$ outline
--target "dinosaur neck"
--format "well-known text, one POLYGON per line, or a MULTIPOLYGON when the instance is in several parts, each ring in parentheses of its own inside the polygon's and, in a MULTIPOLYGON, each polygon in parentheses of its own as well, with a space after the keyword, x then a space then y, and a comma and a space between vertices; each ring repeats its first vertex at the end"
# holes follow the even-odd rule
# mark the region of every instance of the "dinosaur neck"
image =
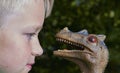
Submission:
POLYGON ((86 65, 83 63, 78 62, 80 63, 78 64, 80 69, 82 73, 103 73, 104 70, 100 68, 100 67, 96 65, 97 66, 90 66, 86 65))
POLYGON ((101 68, 99 65, 98 63, 98 65, 94 65, 94 67, 91 63, 91 65, 86 63, 83 62, 85 61, 82 61, 70 58, 65 58, 77 64, 79 67, 82 73, 103 73, 104 69, 105 68, 101 68))

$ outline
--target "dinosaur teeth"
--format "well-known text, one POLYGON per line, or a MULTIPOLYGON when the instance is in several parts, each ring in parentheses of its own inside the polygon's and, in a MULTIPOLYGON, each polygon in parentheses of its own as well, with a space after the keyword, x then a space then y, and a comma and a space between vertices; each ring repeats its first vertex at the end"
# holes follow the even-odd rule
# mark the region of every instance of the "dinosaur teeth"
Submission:
POLYGON ((63 42, 66 42, 66 40, 63 40, 63 42))
POLYGON ((60 41, 60 39, 58 38, 55 40, 60 41))
POLYGON ((72 43, 70 42, 68 43, 72 45, 72 43))
POLYGON ((84 50, 84 46, 80 46, 81 50, 84 50))
POLYGON ((79 48, 80 50, 84 50, 85 47, 80 44, 73 42, 71 42, 71 41, 60 38, 55 39, 60 42, 62 42, 71 46, 76 47, 74 48, 79 48))

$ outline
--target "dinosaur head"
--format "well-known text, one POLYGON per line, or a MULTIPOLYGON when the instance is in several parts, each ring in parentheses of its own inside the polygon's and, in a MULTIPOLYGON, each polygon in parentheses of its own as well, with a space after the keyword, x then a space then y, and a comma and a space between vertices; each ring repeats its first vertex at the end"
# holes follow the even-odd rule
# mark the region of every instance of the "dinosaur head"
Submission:
POLYGON ((75 63, 81 66, 82 67, 88 67, 88 68, 90 67, 93 68, 91 67, 95 68, 93 67, 99 68, 100 66, 102 70, 105 68, 108 61, 108 50, 104 42, 105 38, 105 35, 104 35, 88 34, 87 30, 83 30, 79 32, 74 32, 70 31, 67 27, 65 28, 56 34, 57 41, 70 45, 76 47, 76 49, 70 50, 69 49, 61 50, 54 51, 54 55, 59 56, 74 62, 75 63))

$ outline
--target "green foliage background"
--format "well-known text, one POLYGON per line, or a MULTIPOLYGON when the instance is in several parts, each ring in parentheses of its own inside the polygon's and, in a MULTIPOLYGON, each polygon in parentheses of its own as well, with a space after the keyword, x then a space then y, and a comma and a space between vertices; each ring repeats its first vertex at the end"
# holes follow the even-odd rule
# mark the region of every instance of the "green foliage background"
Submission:
POLYGON ((105 34, 107 37, 105 41, 106 45, 107 44, 110 54, 109 58, 110 57, 108 65, 105 71, 105 73, 120 73, 120 33, 120 1, 118 0, 55 0, 54 7, 52 13, 52 15, 48 18, 45 21, 43 30, 41 31, 39 36, 40 42, 44 50, 44 54, 36 59, 36 63, 33 68, 33 70, 29 73, 80 73, 78 66, 77 66, 73 63, 62 58, 55 57, 53 54, 53 51, 60 48, 57 47, 60 45, 56 44, 55 38, 55 35, 58 31, 67 26, 70 30, 74 31, 78 31, 84 29, 86 29, 90 32, 88 33, 101 34, 105 34))

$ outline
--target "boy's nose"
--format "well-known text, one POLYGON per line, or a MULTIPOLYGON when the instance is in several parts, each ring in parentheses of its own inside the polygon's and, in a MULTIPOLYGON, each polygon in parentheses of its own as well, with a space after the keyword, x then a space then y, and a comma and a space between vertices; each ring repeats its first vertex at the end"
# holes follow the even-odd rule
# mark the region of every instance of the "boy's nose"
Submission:
POLYGON ((39 39, 36 39, 32 41, 32 55, 37 56, 38 56, 42 55, 43 51, 43 50, 38 40, 39 39))

